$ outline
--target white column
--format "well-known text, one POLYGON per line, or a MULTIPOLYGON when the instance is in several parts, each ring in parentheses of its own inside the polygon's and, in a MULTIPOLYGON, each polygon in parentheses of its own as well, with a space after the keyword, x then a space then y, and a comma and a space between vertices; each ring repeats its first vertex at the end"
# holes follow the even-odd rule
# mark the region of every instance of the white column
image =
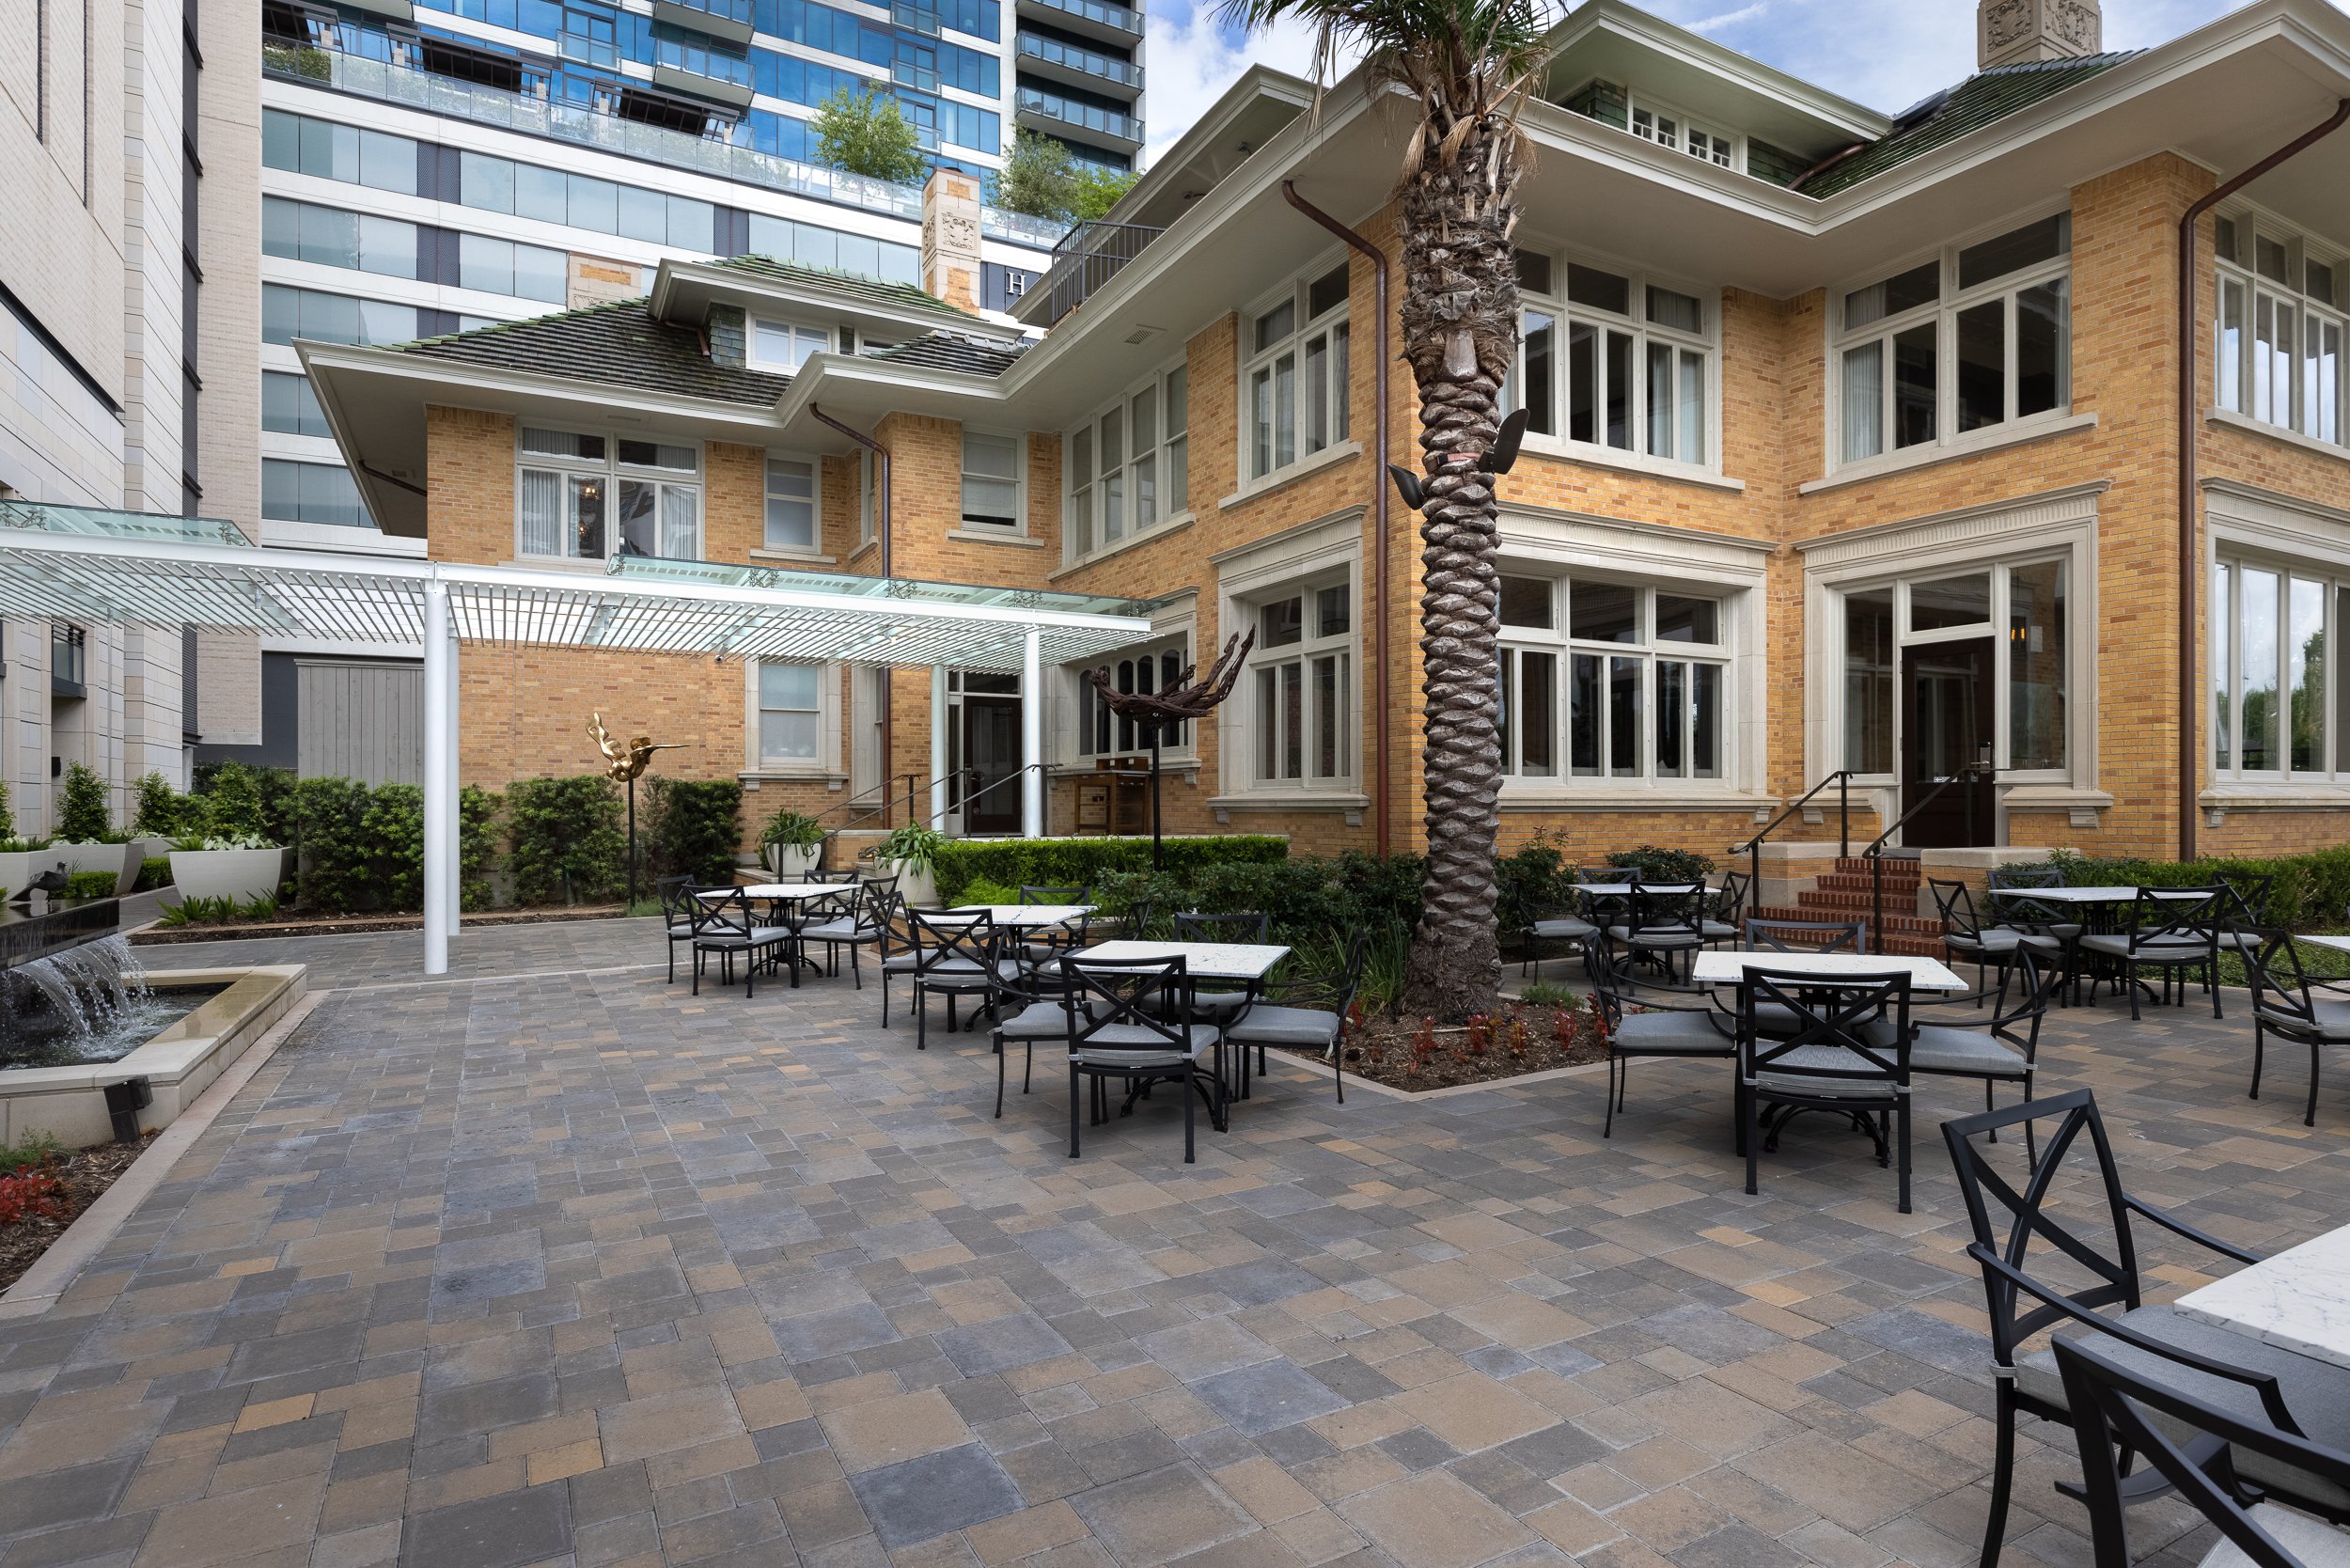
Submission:
POLYGON ((455 719, 448 668, 451 656, 450 622, 446 586, 436 581, 425 584, 422 635, 424 661, 424 883, 425 971, 430 976, 447 972, 452 904, 448 886, 452 841, 456 834, 453 756, 456 745, 455 719))
POLYGON ((446 750, 446 799, 449 804, 449 824, 445 850, 447 872, 446 897, 446 925, 452 937, 460 931, 462 903, 462 824, 461 786, 462 716, 460 692, 460 644, 452 623, 448 639, 446 676, 446 722, 450 742, 446 750))
POLYGON ((1022 688, 1023 834, 1031 839, 1044 836, 1045 782, 1041 764, 1043 760, 1043 692, 1042 675, 1042 638, 1040 631, 1031 627, 1025 635, 1022 688))
POLYGON ((932 666, 930 736, 931 745, 930 770, 931 779, 929 825, 943 828, 948 804, 947 775, 948 761, 948 741, 947 729, 949 717, 947 688, 947 671, 944 666, 932 666))

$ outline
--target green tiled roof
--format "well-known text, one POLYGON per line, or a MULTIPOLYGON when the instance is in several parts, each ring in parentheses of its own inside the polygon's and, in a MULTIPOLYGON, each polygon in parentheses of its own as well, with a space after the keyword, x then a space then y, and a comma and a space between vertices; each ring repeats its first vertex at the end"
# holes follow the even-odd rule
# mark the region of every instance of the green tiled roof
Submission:
POLYGON ((867 301, 877 306, 925 311, 964 321, 977 321, 971 314, 912 285, 883 282, 859 274, 815 268, 757 255, 742 255, 713 264, 718 268, 785 282, 815 285, 867 301))
POLYGON ((402 345, 400 352, 437 359, 631 387, 679 396, 762 407, 772 406, 789 386, 791 377, 716 364, 707 355, 697 329, 656 321, 642 299, 630 299, 402 345))
POLYGON ((1008 370, 1028 345, 1025 340, 984 339, 952 332, 932 331, 904 343, 873 352, 869 357, 882 362, 951 370, 995 378, 1008 370))
POLYGON ((2021 62, 1989 68, 1966 80, 1886 136, 1847 156, 1824 162, 1793 187, 1807 196, 1824 198, 1859 183, 2105 72, 2139 53, 2132 50, 2050 61, 2021 62))

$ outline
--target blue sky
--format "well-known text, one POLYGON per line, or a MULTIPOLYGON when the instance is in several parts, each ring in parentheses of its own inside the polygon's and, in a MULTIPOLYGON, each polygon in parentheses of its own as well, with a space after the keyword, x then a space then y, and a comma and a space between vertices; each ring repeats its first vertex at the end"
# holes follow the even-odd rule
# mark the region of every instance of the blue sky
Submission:
MULTIPOLYGON (((1647 9, 1744 53, 1882 111, 1896 112, 1973 70, 1975 0, 1647 0, 1647 9), (1866 6, 1866 22, 1855 19, 1860 6, 1866 6)), ((1150 0, 1146 105, 1153 156, 1181 134, 1247 65, 1259 61, 1302 74, 1310 72, 1310 38, 1303 28, 1283 27, 1251 39, 1214 24, 1213 0, 1150 0)), ((2244 0, 2102 0, 2107 48, 2140 47, 2167 40, 2236 7, 2244 0)))

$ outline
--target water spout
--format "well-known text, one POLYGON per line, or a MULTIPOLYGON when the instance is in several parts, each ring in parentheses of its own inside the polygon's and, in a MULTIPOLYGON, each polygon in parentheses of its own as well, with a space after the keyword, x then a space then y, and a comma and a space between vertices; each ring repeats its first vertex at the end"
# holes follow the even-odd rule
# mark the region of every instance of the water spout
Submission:
POLYGON ((143 1011, 149 997, 144 968, 121 935, 109 935, 0 972, 0 1056, 8 1056, 32 1033, 48 1037, 88 1059, 112 1059, 136 1042, 117 1040, 143 1011))

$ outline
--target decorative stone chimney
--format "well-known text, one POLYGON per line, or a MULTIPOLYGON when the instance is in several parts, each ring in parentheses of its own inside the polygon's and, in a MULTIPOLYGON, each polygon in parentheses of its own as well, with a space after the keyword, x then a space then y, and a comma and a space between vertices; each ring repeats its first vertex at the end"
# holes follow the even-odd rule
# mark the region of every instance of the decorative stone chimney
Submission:
POLYGON ((2077 57, 2100 53, 2102 46, 2102 24, 2099 0, 1982 0, 1978 15, 1978 55, 1980 68, 2077 57))
POLYGON ((979 307, 981 218, 979 180, 958 170, 936 168, 924 185, 922 223, 922 276, 924 290, 948 303, 976 312, 979 307))

